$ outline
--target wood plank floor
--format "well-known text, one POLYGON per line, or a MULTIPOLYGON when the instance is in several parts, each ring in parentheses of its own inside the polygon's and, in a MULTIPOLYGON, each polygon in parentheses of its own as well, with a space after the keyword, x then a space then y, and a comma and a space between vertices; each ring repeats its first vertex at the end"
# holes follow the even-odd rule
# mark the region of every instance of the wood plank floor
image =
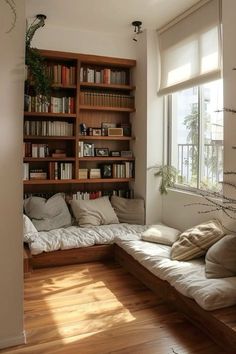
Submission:
POLYGON ((0 351, 0 353, 24 354, 109 354, 188 354, 224 354, 223 350, 214 344, 210 339, 191 324, 181 315, 162 302, 156 295, 146 288, 116 263, 90 263, 47 269, 35 270, 30 278, 25 278, 25 327, 27 338, 27 345, 0 351))

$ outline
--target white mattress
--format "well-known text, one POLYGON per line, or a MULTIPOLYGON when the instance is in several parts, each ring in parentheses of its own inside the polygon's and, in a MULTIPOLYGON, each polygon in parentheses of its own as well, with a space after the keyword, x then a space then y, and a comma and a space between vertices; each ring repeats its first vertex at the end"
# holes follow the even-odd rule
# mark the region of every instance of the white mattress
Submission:
POLYGON ((205 266, 203 258, 185 262, 170 260, 170 251, 171 247, 143 241, 140 240, 138 234, 124 238, 122 237, 116 238, 115 242, 129 254, 151 272, 161 279, 169 282, 177 291, 186 296, 194 299, 204 310, 212 310, 230 306, 236 304, 236 277, 216 279, 207 279, 205 275, 205 266))
POLYGON ((120 236, 124 238, 130 235, 135 235, 140 237, 142 232, 147 229, 147 226, 138 225, 120 224, 115 224, 111 225, 97 226, 90 228, 81 228, 76 226, 72 226, 65 228, 57 229, 45 232, 38 232, 37 236, 32 238, 29 242, 29 246, 32 254, 35 255, 39 254, 43 252, 49 252, 61 249, 62 250, 91 246, 99 244, 110 244, 114 242, 114 238, 120 236))

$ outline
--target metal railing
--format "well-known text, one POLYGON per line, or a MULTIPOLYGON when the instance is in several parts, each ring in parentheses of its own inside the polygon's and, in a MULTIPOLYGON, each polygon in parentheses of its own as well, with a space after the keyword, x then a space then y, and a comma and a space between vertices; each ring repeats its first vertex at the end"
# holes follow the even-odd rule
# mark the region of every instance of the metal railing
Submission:
MULTIPOLYGON (((223 179, 223 142, 217 142, 209 144, 205 144, 203 149, 202 154, 204 161, 202 165, 201 172, 201 176, 205 184, 213 184, 217 183, 223 179)), ((178 144, 178 167, 179 183, 182 183, 190 185, 192 184, 193 180, 197 178, 198 170, 198 146, 195 144, 178 144)))

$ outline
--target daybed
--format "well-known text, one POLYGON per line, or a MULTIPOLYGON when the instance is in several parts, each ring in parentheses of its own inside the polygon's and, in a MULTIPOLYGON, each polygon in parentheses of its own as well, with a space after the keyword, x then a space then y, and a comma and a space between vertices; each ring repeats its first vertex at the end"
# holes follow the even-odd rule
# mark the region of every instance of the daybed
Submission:
POLYGON ((79 263, 113 257, 123 266, 160 296, 169 301, 183 311, 189 319, 211 336, 213 340, 230 352, 236 353, 236 305, 236 280, 236 276, 216 279, 208 279, 205 274, 205 263, 203 257, 187 261, 170 260, 171 246, 145 241, 141 238, 149 226, 120 223, 115 224, 96 226, 85 228, 74 226, 47 231, 33 232, 28 233, 26 239, 28 241, 31 252, 29 260, 33 268, 54 265, 79 263))

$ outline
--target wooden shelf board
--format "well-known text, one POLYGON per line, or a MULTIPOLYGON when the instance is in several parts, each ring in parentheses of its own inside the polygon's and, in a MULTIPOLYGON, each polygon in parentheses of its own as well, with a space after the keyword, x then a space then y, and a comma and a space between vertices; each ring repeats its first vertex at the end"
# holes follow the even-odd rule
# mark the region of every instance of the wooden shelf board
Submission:
POLYGON ((75 89, 78 87, 75 85, 69 85, 57 84, 53 84, 52 83, 51 88, 56 89, 75 89))
POLYGON ((24 140, 64 140, 62 141, 67 140, 74 140, 76 139, 75 136, 39 136, 25 135, 24 138, 24 140))
POLYGON ((79 161, 133 161, 136 160, 132 157, 133 158, 121 157, 114 157, 111 156, 107 157, 81 157, 80 156, 79 161))
POLYGON ((135 112, 135 109, 133 108, 129 108, 113 107, 98 106, 84 105, 80 105, 80 109, 83 110, 92 110, 109 111, 126 112, 130 112, 128 113, 135 112))
POLYGON ((129 85, 124 85, 112 84, 96 83, 84 82, 80 82, 80 86, 85 87, 97 88, 110 89, 125 90, 130 91, 135 90, 135 86, 129 85))
POLYGON ((135 140, 135 138, 134 137, 122 136, 116 137, 118 136, 86 136, 80 135, 79 138, 79 140, 105 140, 118 141, 116 140, 123 141, 128 141, 135 140))
POLYGON ((37 185, 64 184, 74 184, 101 183, 123 183, 127 182, 134 181, 134 178, 102 178, 98 179, 84 179, 56 180, 25 180, 23 181, 24 185, 37 185))
POLYGON ((38 158, 26 157, 25 159, 24 157, 24 162, 44 162, 57 161, 70 162, 68 161, 74 162, 75 160, 75 158, 73 157, 57 158, 49 157, 42 158, 38 158))
POLYGON ((67 113, 50 113, 34 112, 24 112, 24 116, 29 117, 51 117, 60 119, 61 118, 76 118, 76 114, 75 113, 71 114, 67 113))

